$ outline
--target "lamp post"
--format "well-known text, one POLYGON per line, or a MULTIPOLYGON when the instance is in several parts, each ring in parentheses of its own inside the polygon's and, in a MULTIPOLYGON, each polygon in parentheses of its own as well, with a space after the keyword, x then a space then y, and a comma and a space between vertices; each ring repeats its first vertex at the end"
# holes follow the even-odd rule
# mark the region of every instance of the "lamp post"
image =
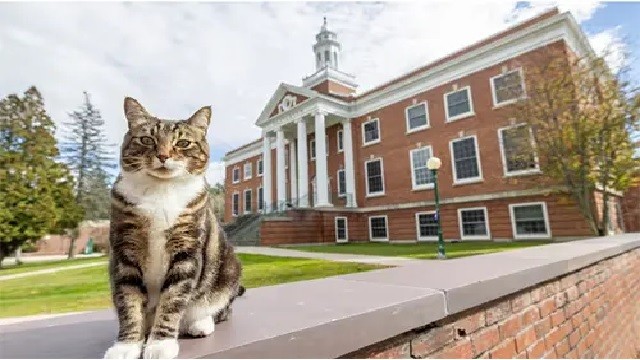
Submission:
POLYGON ((438 252, 437 259, 446 259, 444 243, 441 224, 440 216, 439 211, 439 203, 438 180, 438 170, 441 165, 441 160, 436 157, 430 157, 427 163, 427 167, 431 172, 434 178, 434 185, 435 207, 435 216, 438 226, 438 252))

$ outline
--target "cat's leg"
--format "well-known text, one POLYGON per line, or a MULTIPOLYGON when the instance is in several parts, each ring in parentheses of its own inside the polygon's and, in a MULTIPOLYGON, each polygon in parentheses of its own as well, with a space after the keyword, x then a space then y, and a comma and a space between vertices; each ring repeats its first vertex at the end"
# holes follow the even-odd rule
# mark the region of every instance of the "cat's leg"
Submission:
POLYGON ((104 358, 111 359, 136 359, 140 357, 145 336, 145 308, 147 301, 146 289, 143 283, 142 275, 138 268, 132 263, 125 261, 119 261, 117 266, 111 266, 111 270, 113 286, 113 301, 117 314, 119 325, 119 330, 116 343, 108 349, 104 355, 104 358))

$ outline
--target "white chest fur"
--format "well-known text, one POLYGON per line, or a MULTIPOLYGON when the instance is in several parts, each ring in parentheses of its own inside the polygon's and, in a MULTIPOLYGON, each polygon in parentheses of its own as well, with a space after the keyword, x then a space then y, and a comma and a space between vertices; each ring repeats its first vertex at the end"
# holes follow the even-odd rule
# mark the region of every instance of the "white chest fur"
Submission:
POLYGON ((164 232, 172 226, 178 217, 185 209, 187 204, 191 201, 203 190, 205 183, 203 176, 192 176, 171 180, 156 180, 144 174, 132 173, 134 174, 124 173, 116 186, 116 190, 130 202, 136 204, 136 208, 149 218, 150 224, 148 237, 147 258, 144 274, 144 280, 149 296, 149 308, 153 308, 157 303, 161 286, 164 280, 169 260, 165 247, 166 243, 164 232))

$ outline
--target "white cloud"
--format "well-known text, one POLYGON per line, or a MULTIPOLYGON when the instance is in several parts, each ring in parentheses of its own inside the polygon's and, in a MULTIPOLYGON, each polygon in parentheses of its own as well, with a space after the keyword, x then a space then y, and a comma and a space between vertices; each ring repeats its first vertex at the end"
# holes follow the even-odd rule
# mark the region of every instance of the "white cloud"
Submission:
POLYGON ((599 55, 604 57, 607 63, 614 72, 620 71, 623 66, 628 65, 628 58, 626 57, 627 45, 623 39, 620 27, 615 27, 590 36, 589 40, 595 52, 599 55))
MULTIPOLYGON (((144 2, 112 3, 0 3, 0 97, 12 92, 21 92, 34 83, 42 92, 48 109, 58 123, 65 121, 67 112, 76 108, 82 101, 82 90, 89 91, 108 124, 107 136, 119 145, 125 128, 121 102, 125 95, 136 97, 153 113, 161 117, 184 118, 203 105, 213 105, 213 120, 209 138, 214 154, 208 176, 211 182, 223 180, 222 153, 260 137, 260 131, 253 123, 280 82, 300 84, 301 78, 313 72, 314 62, 311 45, 325 15, 330 27, 338 32, 343 47, 342 69, 356 75, 362 92, 414 68, 470 44, 553 5, 549 2, 536 2, 525 8, 505 1, 455 3, 440 1, 419 2, 353 3, 150 3, 144 2)), ((559 2, 560 10, 570 10, 579 21, 589 19, 600 5, 591 1, 559 2)))

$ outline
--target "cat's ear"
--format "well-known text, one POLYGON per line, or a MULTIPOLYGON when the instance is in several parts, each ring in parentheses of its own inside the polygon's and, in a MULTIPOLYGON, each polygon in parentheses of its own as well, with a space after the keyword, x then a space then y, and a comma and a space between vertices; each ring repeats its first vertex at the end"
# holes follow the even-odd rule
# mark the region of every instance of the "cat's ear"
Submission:
POLYGON ((206 132, 210 123, 212 111, 210 106, 205 106, 200 109, 193 114, 186 122, 190 125, 195 126, 200 128, 206 132))
POLYGON ((130 97, 125 97, 124 102, 124 110, 125 116, 128 120, 129 130, 140 125, 147 122, 150 116, 144 107, 136 100, 130 97))

